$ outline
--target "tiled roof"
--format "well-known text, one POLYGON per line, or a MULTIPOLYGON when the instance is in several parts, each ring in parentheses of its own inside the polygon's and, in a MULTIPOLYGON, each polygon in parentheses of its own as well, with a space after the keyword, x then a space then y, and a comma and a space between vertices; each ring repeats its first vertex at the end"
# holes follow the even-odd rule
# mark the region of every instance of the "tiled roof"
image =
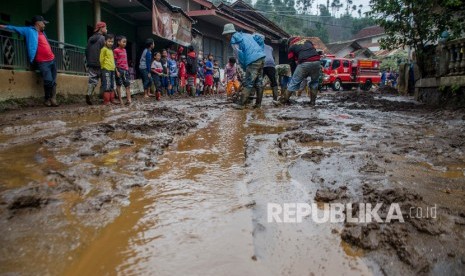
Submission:
POLYGON ((367 27, 359 31, 352 39, 356 39, 355 40, 367 37, 382 35, 385 33, 384 28, 383 28, 379 26, 370 26, 372 27, 367 27))
POLYGON ((321 40, 319 37, 304 37, 309 40, 310 40, 317 50, 323 50, 324 53, 330 53, 329 49, 326 46, 321 40))

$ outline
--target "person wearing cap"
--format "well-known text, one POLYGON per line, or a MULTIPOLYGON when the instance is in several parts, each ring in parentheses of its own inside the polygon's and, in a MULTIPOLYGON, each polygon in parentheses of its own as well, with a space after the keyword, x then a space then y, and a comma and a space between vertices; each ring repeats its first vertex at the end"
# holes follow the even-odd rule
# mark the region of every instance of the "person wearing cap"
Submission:
POLYGON ((289 99, 292 94, 293 93, 299 90, 302 82, 307 80, 309 76, 311 80, 307 83, 310 90, 311 98, 310 104, 315 106, 318 89, 320 73, 321 70, 320 65, 320 55, 311 41, 305 38, 297 37, 291 37, 288 41, 288 59, 296 62, 297 66, 293 74, 286 90, 282 91, 280 101, 273 101, 274 105, 279 105, 289 103, 289 99))
POLYGON ((25 36, 29 60, 30 64, 35 64, 40 71, 43 79, 44 92, 45 96, 45 100, 44 104, 47 106, 58 106, 56 98, 56 84, 57 70, 54 53, 53 53, 49 42, 44 32, 45 26, 48 22, 41 15, 37 15, 32 18, 32 26, 24 27, 20 27, 9 25, 0 25, 0 29, 7 29, 15 32, 21 35, 25 36))
POLYGON ((233 24, 229 23, 224 25, 224 30, 222 34, 225 36, 230 43, 242 68, 245 68, 245 77, 243 81, 243 89, 240 101, 240 103, 233 106, 237 109, 244 109, 247 101, 254 87, 257 92, 256 102, 253 108, 260 108, 263 95, 263 86, 262 79, 265 57, 263 36, 256 34, 253 35, 236 31, 233 24))
POLYGON ((88 40, 87 46, 85 52, 86 58, 89 77, 88 82, 88 88, 86 97, 86 101, 88 105, 92 105, 92 96, 96 86, 98 85, 99 80, 101 77, 100 50, 104 47, 105 43, 105 37, 104 37, 107 33, 107 26, 105 22, 98 22, 94 29, 94 33, 88 40))

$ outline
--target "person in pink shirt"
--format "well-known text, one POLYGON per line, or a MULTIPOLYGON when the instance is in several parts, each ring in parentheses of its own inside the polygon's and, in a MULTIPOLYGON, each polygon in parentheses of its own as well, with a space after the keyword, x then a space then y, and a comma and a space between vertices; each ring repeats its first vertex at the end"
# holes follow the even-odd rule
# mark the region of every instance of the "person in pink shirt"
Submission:
POLYGON ((121 86, 124 85, 126 90, 127 104, 130 105, 131 103, 130 78, 129 69, 126 48, 127 40, 125 36, 118 36, 116 39, 117 45, 118 47, 113 50, 114 54, 115 61, 116 67, 116 89, 121 106, 124 104, 122 98, 121 90, 121 86))

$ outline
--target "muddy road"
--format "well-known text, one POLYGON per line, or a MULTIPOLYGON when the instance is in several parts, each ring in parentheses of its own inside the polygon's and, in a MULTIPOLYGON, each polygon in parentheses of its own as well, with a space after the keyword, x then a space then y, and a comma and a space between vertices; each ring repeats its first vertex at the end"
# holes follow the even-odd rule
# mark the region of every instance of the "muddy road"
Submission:
MULTIPOLYGON (((237 111, 223 98, 165 100, 158 103, 138 101, 130 107, 64 106, 56 109, 36 108, 3 113, 0 119, 0 245, 0 273, 27 275, 111 275, 115 274, 170 275, 418 275, 463 275, 465 269, 465 111, 431 109, 407 98, 369 93, 344 92, 321 94, 316 107, 309 106, 307 97, 298 98, 293 105, 279 108, 271 106, 271 98, 265 99, 263 109, 237 111), (299 222, 281 223, 270 220, 269 203, 282 206, 287 203, 315 204, 314 213, 329 214, 325 203, 356 204, 362 203, 383 204, 378 213, 384 221, 389 215, 388 206, 398 204, 404 221, 357 223, 347 221, 318 223, 309 213, 299 222)), ((344 212, 356 216, 363 212, 360 206, 344 212)))

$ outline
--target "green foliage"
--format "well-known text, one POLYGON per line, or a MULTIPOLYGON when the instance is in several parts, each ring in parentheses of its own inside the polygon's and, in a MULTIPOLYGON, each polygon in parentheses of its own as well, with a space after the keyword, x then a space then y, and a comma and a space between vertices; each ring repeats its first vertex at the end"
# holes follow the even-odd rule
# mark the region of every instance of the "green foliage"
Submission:
POLYGON ((402 52, 398 52, 391 56, 385 58, 381 60, 381 62, 380 69, 383 70, 391 69, 392 70, 398 71, 398 67, 400 63, 408 61, 407 60, 407 56, 408 56, 406 51, 400 51, 402 52))
POLYGON ((319 37, 324 43, 328 43, 329 41, 329 36, 327 31, 325 27, 320 23, 315 23, 315 28, 308 28, 303 30, 303 34, 304 36, 313 37, 319 37))
POLYGON ((351 33, 354 35, 358 33, 362 29, 367 27, 376 25, 376 23, 374 19, 369 17, 364 17, 362 18, 353 18, 352 22, 352 26, 351 33))
POLYGON ((376 23, 384 28, 387 36, 379 41, 383 49, 394 49, 404 45, 410 46, 416 51, 417 62, 421 72, 425 72, 425 63, 426 49, 428 45, 435 44, 441 33, 447 30, 455 36, 460 36, 465 26, 463 22, 464 12, 465 8, 461 0, 445 0, 441 1, 435 0, 370 0, 370 6, 372 10, 369 15, 375 19, 376 23))

